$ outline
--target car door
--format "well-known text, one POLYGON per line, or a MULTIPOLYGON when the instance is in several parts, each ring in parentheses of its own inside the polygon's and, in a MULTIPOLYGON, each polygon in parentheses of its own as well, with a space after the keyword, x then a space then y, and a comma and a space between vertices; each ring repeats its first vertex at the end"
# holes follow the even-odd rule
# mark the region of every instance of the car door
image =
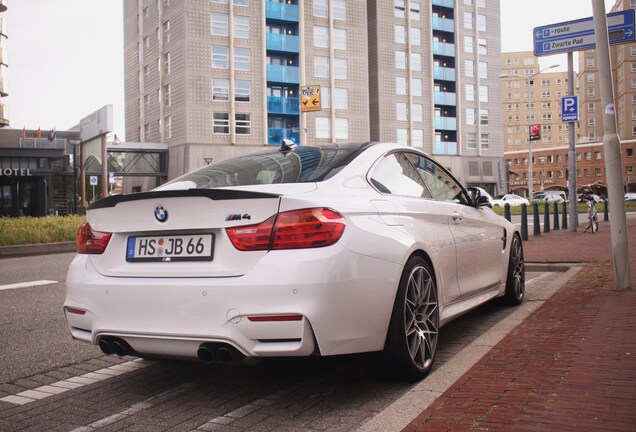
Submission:
POLYGON ((462 297, 468 297, 495 286, 501 282, 500 264, 504 246, 502 238, 504 234, 503 228, 498 224, 496 215, 486 207, 477 208, 472 205, 466 192, 452 176, 446 170, 433 160, 422 155, 408 152, 407 156, 422 178, 435 201, 439 204, 437 208, 442 210, 454 239, 456 248, 457 276, 462 297))

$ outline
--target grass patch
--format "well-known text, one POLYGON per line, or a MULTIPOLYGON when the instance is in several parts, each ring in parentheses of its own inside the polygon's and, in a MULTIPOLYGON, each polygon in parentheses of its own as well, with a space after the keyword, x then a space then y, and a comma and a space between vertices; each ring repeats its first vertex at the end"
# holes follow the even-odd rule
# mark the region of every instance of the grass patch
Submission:
MULTIPOLYGON (((625 202, 626 211, 636 211, 636 202, 625 202)), ((578 213, 587 213, 587 205, 584 203, 579 203, 576 208, 578 213)), ((510 207, 511 215, 521 215, 521 206, 510 207)), ((504 216, 504 207, 496 206, 498 207, 493 207, 494 212, 500 215, 504 216)), ((596 206, 598 213, 602 215, 604 210, 604 204, 599 202, 596 206)), ((545 206, 543 202, 538 204, 539 214, 543 214, 545 206)), ((533 214, 533 204, 527 206, 527 212, 529 216, 533 214)), ((549 211, 551 215, 554 213, 554 203, 549 203, 549 211)), ((559 204, 559 214, 562 214, 563 209, 561 204, 559 204)), ((566 207, 566 210, 569 214, 569 203, 566 207)))
POLYGON ((78 226, 85 221, 85 216, 48 216, 39 218, 33 217, 7 218, 0 218, 0 246, 5 246, 75 241, 77 232, 78 226))

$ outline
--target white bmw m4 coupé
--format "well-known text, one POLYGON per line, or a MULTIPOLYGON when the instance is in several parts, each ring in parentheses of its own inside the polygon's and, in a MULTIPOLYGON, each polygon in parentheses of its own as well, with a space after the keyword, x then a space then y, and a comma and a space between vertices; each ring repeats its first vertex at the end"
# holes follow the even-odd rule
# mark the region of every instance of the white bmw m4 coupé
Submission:
POLYGON ((64 312, 73 338, 99 346, 105 354, 184 359, 227 363, 241 359, 283 356, 327 356, 375 351, 382 367, 394 375, 411 379, 423 378, 434 362, 440 327, 464 313, 497 297, 514 306, 524 299, 525 271, 521 238, 514 225, 493 212, 486 197, 471 195, 442 165, 424 153, 410 147, 381 143, 298 146, 286 144, 278 148, 210 164, 147 192, 107 197, 92 204, 78 233, 78 253, 69 268, 64 312))

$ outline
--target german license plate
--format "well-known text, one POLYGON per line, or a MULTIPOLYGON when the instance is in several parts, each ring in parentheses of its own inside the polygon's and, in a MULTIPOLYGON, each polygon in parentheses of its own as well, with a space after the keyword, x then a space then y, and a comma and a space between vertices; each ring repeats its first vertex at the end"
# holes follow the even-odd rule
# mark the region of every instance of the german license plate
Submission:
POLYGON ((197 234, 195 235, 146 236, 132 236, 128 238, 127 244, 126 261, 130 262, 147 261, 161 261, 165 262, 176 261, 208 261, 212 260, 213 254, 213 246, 214 236, 211 234, 197 234))

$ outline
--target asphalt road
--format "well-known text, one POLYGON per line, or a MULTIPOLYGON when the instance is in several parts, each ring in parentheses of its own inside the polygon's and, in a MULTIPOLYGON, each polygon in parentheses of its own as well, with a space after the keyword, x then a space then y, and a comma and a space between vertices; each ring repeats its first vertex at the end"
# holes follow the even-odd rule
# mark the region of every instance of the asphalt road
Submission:
MULTIPOLYGON (((0 357, 0 430, 39 430, 90 431, 104 428, 108 430, 197 430, 266 431, 270 430, 341 431, 354 430, 408 392, 414 384, 385 379, 369 371, 367 356, 346 356, 326 358, 268 360, 255 365, 209 366, 198 363, 166 361, 132 362, 133 357, 106 357, 95 347, 71 340, 62 312, 66 271, 74 253, 0 260, 0 344, 3 353, 0 357), (50 284, 23 288, 2 289, 8 285, 39 280, 58 281, 50 284), (60 394, 50 395, 45 392, 65 386, 74 387, 60 394), (26 399, 11 399, 20 394, 27 395, 26 399)), ((457 353, 482 334, 516 310, 492 302, 445 326, 441 332, 435 369, 442 367, 457 353)), ((539 293, 550 274, 529 274, 528 297, 539 293)))

